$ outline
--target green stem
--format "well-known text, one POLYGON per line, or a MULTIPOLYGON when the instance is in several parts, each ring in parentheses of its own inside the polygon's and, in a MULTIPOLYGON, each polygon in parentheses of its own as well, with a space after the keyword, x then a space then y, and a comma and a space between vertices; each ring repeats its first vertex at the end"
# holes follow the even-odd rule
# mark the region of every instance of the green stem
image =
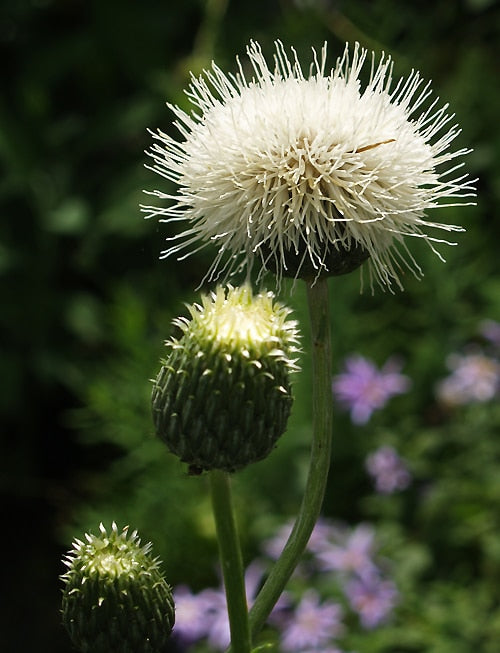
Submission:
POLYGON ((251 649, 248 618, 248 612, 244 580, 244 571, 231 498, 230 478, 227 473, 217 470, 212 470, 209 474, 211 489, 213 511, 215 520, 221 565, 223 574, 231 636, 231 650, 235 653, 249 653, 251 649))
POLYGON ((291 533, 280 557, 274 565, 249 614, 251 635, 253 639, 263 626, 297 565, 304 551, 320 512, 325 492, 330 462, 333 405, 331 391, 331 341, 330 337, 327 278, 307 283, 308 304, 311 324, 313 391, 313 437, 308 476, 302 504, 291 533))

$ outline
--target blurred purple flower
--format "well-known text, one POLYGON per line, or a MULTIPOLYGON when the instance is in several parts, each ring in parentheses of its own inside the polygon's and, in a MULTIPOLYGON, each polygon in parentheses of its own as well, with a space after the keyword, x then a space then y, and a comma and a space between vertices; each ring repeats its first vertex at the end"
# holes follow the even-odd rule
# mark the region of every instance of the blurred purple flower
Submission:
POLYGON ((401 364, 395 359, 389 359, 380 370, 371 361, 359 355, 352 355, 345 360, 345 371, 334 377, 332 385, 333 392, 339 402, 349 409, 353 423, 362 424, 367 423, 373 412, 383 407, 392 396, 405 393, 411 387, 409 378, 401 374, 401 364))
MULTIPOLYGON (((337 529, 331 523, 324 519, 320 518, 315 525, 307 545, 307 550, 314 554, 329 547, 330 538, 332 538, 337 529)), ((275 560, 279 557, 292 530, 293 522, 288 522, 281 527, 273 537, 265 541, 262 547, 263 552, 270 558, 275 560)))
POLYGON ((194 595, 189 588, 183 584, 175 588, 173 594, 175 603, 176 621, 175 628, 173 634, 183 645, 187 645, 207 635, 212 622, 214 607, 213 598, 208 590, 194 595))
MULTIPOLYGON (((309 580, 312 573, 334 572, 331 579, 357 614, 364 629, 373 628, 388 617, 397 598, 395 586, 389 581, 381 579, 379 568, 374 560, 375 552, 375 532, 373 526, 362 523, 353 528, 321 518, 315 526, 308 545, 308 549, 315 564, 304 567, 305 578, 309 580)), ((342 622, 343 608, 336 600, 326 599, 322 601, 318 593, 312 589, 303 594, 298 604, 288 592, 281 596, 268 621, 280 633, 282 653, 342 653, 334 640, 343 634, 345 629, 342 622)), ((176 607, 176 627, 174 632, 181 649, 185 650, 196 641, 203 639, 212 650, 222 651, 229 647, 230 635, 225 594, 222 588, 204 590, 194 595, 186 586, 178 586, 174 592, 176 607)), ((262 560, 256 560, 246 569, 245 582, 248 605, 251 606, 261 584, 266 566, 262 560)), ((292 524, 286 524, 263 547, 271 558, 278 557, 292 528, 292 524)))
POLYGON ((316 555, 330 547, 332 539, 339 537, 342 530, 339 526, 326 519, 320 518, 317 522, 313 530, 307 546, 308 550, 312 553, 316 555))
POLYGON ((209 589, 203 590, 200 594, 210 603, 210 607, 207 612, 208 622, 208 626, 205 635, 210 646, 216 650, 224 651, 230 643, 230 633, 227 612, 227 604, 224 590, 222 589, 209 589))
POLYGON ((500 322, 495 321, 490 319, 487 319, 482 321, 479 328, 481 335, 493 345, 500 348, 500 322))
POLYGON ((328 547, 318 553, 317 558, 322 570, 327 571, 338 571, 346 573, 355 573, 360 576, 369 575, 375 572, 377 568, 372 559, 374 552, 374 541, 375 533, 372 527, 366 524, 360 524, 351 530, 337 531, 337 543, 330 543, 328 547))
POLYGON ((345 586, 345 593, 353 610, 358 614, 362 626, 366 629, 372 629, 384 622, 389 618, 396 604, 398 597, 398 593, 393 582, 387 579, 383 579, 377 574, 372 574, 364 577, 354 578, 348 581, 345 586))
MULTIPOLYGON (((230 634, 225 593, 223 589, 206 589, 197 594, 193 594, 186 586, 181 585, 174 589, 174 597, 176 608, 176 621, 174 633, 179 642, 184 646, 202 638, 206 638, 209 645, 214 649, 224 651, 230 643, 230 634)), ((251 605, 256 595, 263 576, 263 566, 256 560, 249 565, 245 573, 245 584, 248 604, 251 605)), ((275 609, 281 609, 279 602, 275 609)))
POLYGON ((494 398, 500 388, 500 364, 496 359, 488 357, 479 351, 475 351, 464 355, 453 354, 448 357, 447 364, 452 373, 437 385, 436 394, 442 402, 453 405, 461 405, 476 402, 484 402, 494 398))
POLYGON ((315 590, 309 590, 304 594, 291 619, 282 632, 281 643, 283 651, 290 652, 315 650, 330 643, 331 639, 337 637, 345 630, 341 621, 342 617, 342 607, 338 604, 331 601, 321 602, 320 598, 315 590))
POLYGON ((263 552, 270 558, 274 560, 278 559, 285 545, 292 530, 293 526, 293 522, 287 522, 286 524, 282 525, 274 535, 263 543, 262 548, 263 552))
POLYGON ((375 482, 375 487, 378 492, 384 494, 390 494, 396 491, 406 489, 411 481, 411 475, 405 463, 399 456, 394 448, 389 446, 382 446, 368 456, 365 462, 365 468, 375 482))

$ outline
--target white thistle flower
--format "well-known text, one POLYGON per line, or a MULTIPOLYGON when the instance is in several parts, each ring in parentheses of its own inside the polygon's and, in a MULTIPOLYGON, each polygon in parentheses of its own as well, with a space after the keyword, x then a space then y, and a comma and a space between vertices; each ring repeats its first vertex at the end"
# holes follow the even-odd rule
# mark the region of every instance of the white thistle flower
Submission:
POLYGON ((351 56, 348 45, 332 71, 326 72, 326 43, 319 57, 313 48, 314 62, 306 76, 293 49, 291 59, 278 40, 273 68, 269 67, 257 42, 246 48, 253 72, 250 78, 238 59, 238 74, 228 76, 215 64, 200 77, 193 77, 186 93, 196 109, 189 114, 176 106, 169 105, 178 118, 175 124, 184 140, 179 142, 161 131, 152 135, 156 141, 148 153, 154 161, 151 169, 178 186, 176 195, 156 190, 150 194, 169 201, 169 207, 144 206, 147 217, 158 216, 165 222, 185 221, 185 231, 173 237, 162 257, 177 254, 180 260, 212 242, 219 249, 207 276, 211 279, 234 272, 239 267, 250 269, 257 258, 262 271, 269 268, 279 275, 308 278, 348 272, 370 257, 370 276, 385 286, 400 285, 401 262, 418 277, 423 273, 405 246, 404 236, 422 237, 439 256, 432 243, 448 241, 428 235, 428 228, 462 232, 462 227, 427 221, 425 214, 428 209, 465 203, 463 198, 474 196, 474 186, 466 174, 456 176, 456 159, 470 150, 448 151, 451 143, 461 130, 449 124, 448 104, 437 109, 437 98, 419 116, 417 112, 432 93, 415 70, 392 86, 392 59, 382 55, 377 65, 373 54, 368 82, 364 87, 359 79, 368 54, 357 43, 351 56))

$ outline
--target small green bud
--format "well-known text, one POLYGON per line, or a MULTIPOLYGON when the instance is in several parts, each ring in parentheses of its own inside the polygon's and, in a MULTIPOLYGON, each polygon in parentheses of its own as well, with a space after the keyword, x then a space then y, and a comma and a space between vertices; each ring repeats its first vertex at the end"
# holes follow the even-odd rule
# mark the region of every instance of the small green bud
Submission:
POLYGON ((154 385, 152 396, 153 417, 157 433, 172 452, 189 465, 193 473, 203 470, 218 469, 231 472, 264 458, 269 454, 286 427, 292 404, 290 372, 297 369, 296 360, 291 357, 298 351, 296 321, 286 320, 291 310, 274 302, 274 294, 267 292, 254 297, 249 287, 234 288, 230 286, 202 298, 202 303, 188 306, 192 319, 180 318, 174 322, 184 332, 179 340, 173 339, 165 343, 170 351, 161 368, 154 385))
POLYGON ((159 653, 164 646, 172 630, 175 619, 174 604, 170 588, 161 574, 159 559, 150 557, 151 545, 142 546, 135 530, 129 537, 127 526, 120 534, 114 522, 109 535, 103 525, 99 527, 101 535, 85 534, 85 541, 76 539, 63 562, 69 568, 61 578, 64 582, 62 605, 63 622, 75 647, 82 653, 159 653))

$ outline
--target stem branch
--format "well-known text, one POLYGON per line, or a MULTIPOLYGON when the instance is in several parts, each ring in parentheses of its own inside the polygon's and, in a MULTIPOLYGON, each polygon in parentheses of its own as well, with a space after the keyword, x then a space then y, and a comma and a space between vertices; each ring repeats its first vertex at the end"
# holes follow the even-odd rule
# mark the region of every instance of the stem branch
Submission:
POLYGON ((302 504, 291 533, 279 559, 275 563, 249 614, 251 635, 255 637, 265 623, 298 563, 301 556, 304 551, 320 512, 325 492, 330 463, 333 403, 331 393, 331 345, 328 300, 328 286, 326 277, 307 283, 307 294, 311 326, 312 348, 313 400, 313 437, 308 476, 302 504))

